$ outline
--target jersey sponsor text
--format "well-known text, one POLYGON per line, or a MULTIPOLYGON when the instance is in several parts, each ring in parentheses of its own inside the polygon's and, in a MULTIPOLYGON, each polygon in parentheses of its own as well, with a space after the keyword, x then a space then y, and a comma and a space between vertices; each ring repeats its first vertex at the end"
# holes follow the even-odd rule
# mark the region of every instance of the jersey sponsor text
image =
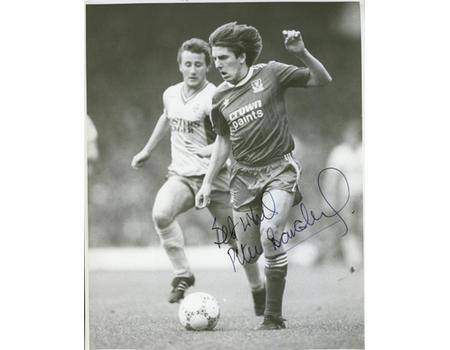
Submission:
POLYGON ((200 125, 200 123, 196 121, 190 121, 179 118, 171 118, 170 121, 171 131, 175 132, 186 133, 192 133, 194 132, 194 128, 198 128, 200 125))
POLYGON ((232 122, 232 127, 234 131, 238 130, 241 127, 245 125, 250 122, 263 117, 264 115, 262 108, 262 100, 257 100, 246 105, 236 110, 229 114, 230 121, 232 122))

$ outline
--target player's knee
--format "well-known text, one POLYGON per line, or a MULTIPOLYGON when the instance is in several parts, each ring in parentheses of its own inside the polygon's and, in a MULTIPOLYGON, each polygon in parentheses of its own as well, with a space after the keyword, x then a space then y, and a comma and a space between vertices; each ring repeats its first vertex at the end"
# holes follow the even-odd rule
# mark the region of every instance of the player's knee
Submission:
POLYGON ((262 241, 262 245, 265 252, 272 253, 270 252, 281 250, 282 247, 278 244, 278 241, 274 241, 269 239, 263 239, 262 241))
POLYGON ((266 223, 263 225, 261 225, 261 242, 265 252, 271 254, 272 251, 277 250, 282 250, 282 244, 280 244, 280 238, 283 232, 282 226, 275 223, 266 223))
POLYGON ((163 229, 168 227, 173 222, 173 218, 169 215, 166 213, 157 210, 153 210, 152 216, 154 224, 158 229, 163 229))

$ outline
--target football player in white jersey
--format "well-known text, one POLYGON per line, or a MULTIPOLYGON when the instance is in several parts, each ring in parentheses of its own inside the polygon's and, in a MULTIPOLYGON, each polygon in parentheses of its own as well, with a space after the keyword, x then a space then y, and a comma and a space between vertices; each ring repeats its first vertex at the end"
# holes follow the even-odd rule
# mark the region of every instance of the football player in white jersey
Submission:
MULTIPOLYGON (((163 95, 164 112, 160 117, 147 143, 141 151, 132 158, 132 168, 141 168, 170 128, 171 136, 171 153, 172 161, 169 167, 167 180, 159 190, 155 200, 152 215, 156 230, 160 236, 161 242, 172 264, 175 277, 172 282, 172 290, 169 297, 169 303, 179 302, 184 296, 185 290, 194 284, 195 280, 184 251, 184 238, 182 229, 176 220, 178 215, 194 207, 196 194, 200 188, 209 164, 212 146, 216 136, 213 131, 209 116, 211 110, 212 96, 216 88, 206 77, 211 61, 209 44, 200 39, 193 38, 183 43, 179 49, 177 57, 183 81, 166 89, 163 95)), ((214 183, 210 204, 208 208, 219 227, 226 226, 231 217, 228 168, 223 167, 214 183)), ((264 283, 256 265, 249 265, 244 268, 253 294, 256 315, 263 315, 265 306, 265 292, 264 283)), ((235 244, 234 240, 229 238, 229 244, 235 244)))

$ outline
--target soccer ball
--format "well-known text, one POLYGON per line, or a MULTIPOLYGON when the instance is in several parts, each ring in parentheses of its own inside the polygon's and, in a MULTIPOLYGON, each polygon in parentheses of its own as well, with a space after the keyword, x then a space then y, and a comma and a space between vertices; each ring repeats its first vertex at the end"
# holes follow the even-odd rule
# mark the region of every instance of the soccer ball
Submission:
POLYGON ((186 329, 199 331, 202 330, 212 330, 218 323, 220 315, 220 308, 215 298, 207 293, 199 292, 198 292, 187 295, 179 306, 179 321, 186 329))

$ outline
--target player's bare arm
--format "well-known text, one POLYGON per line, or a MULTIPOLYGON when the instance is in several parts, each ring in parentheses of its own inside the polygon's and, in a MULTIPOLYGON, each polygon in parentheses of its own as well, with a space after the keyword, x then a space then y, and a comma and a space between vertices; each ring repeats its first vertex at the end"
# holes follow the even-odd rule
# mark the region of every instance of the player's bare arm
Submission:
POLYGON ((291 53, 299 59, 309 68, 310 72, 310 77, 307 86, 319 86, 324 85, 329 83, 333 80, 330 75, 325 68, 321 62, 317 59, 307 50, 300 31, 292 30, 283 30, 284 42, 287 51, 291 53))
POLYGON ((164 137, 169 130, 169 121, 164 113, 162 114, 159 119, 149 139, 143 149, 133 157, 131 164, 132 168, 138 169, 144 166, 145 162, 150 158, 151 154, 164 137))
POLYGON ((195 204, 197 208, 204 208, 209 204, 210 200, 211 189, 211 185, 213 181, 227 160, 229 156, 231 149, 231 142, 227 136, 217 135, 216 139, 214 143, 210 162, 209 166, 204 178, 202 185, 200 189, 197 193, 195 200, 195 204))

